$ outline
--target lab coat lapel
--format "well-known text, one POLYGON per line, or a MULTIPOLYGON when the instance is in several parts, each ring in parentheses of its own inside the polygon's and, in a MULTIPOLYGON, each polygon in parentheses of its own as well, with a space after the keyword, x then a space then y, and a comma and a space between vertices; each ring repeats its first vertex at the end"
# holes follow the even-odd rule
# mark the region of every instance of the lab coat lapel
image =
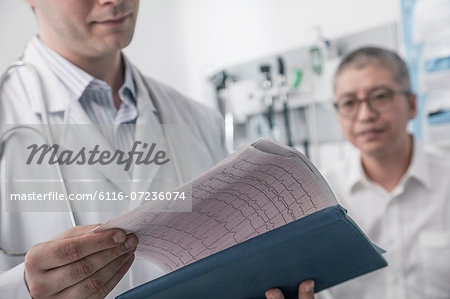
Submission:
MULTIPOLYGON (((165 137, 169 136, 168 142, 171 142, 171 149, 175 152, 170 154, 174 160, 171 164, 173 169, 177 165, 179 169, 181 177, 183 183, 189 182, 215 163, 211 163, 208 167, 204 166, 210 163, 205 162, 205 157, 201 154, 205 149, 200 147, 205 145, 203 142, 195 137, 192 131, 192 122, 196 121, 201 123, 201 119, 193 120, 187 117, 195 117, 195 111, 186 111, 187 104, 183 105, 182 101, 174 101, 174 98, 181 97, 177 94, 171 94, 168 89, 162 88, 160 84, 148 78, 143 77, 151 98, 161 121, 166 127, 165 137)), ((174 170, 173 175, 174 180, 176 180, 175 172, 174 170)))
MULTIPOLYGON (((66 119, 66 123, 80 125, 80 130, 78 130, 78 136, 72 136, 77 140, 82 140, 82 143, 85 144, 87 149, 92 149, 98 144, 101 151, 107 150, 113 154, 115 150, 111 148, 110 142, 105 137, 102 133, 98 125, 94 125, 78 100, 69 100, 69 107, 65 112, 64 118, 66 119), (89 135, 89 139, 85 137, 89 135)), ((105 165, 95 164, 89 166, 89 171, 93 170, 99 173, 100 177, 109 182, 119 190, 124 192, 128 192, 131 178, 128 172, 123 170, 123 166, 117 165, 114 160, 113 164, 105 165)), ((90 174, 89 178, 96 177, 96 175, 90 174)))
MULTIPOLYGON (((135 192, 162 191, 166 191, 176 187, 177 185, 176 179, 174 175, 174 171, 170 161, 169 163, 162 165, 157 165, 153 163, 147 165, 143 164, 139 165, 134 164, 133 181, 131 190, 135 192)), ((154 114, 154 108, 149 101, 138 101, 138 116, 136 130, 135 141, 138 141, 149 144, 145 151, 144 156, 146 156, 148 150, 152 143, 155 143, 155 149, 151 158, 152 160, 157 151, 162 150, 168 153, 165 137, 161 124, 157 120, 154 114)))

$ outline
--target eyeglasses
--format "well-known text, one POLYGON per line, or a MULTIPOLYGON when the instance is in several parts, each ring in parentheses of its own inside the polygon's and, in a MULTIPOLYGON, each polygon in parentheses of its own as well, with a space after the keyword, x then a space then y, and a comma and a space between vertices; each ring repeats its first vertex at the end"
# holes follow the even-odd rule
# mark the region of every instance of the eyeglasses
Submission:
POLYGON ((350 95, 346 95, 337 99, 334 105, 338 112, 342 115, 349 118, 355 118, 359 110, 360 106, 362 102, 366 102, 369 108, 374 112, 379 113, 387 111, 391 108, 396 94, 410 95, 410 91, 406 90, 399 90, 397 91, 386 88, 381 88, 373 91, 369 94, 367 98, 363 99, 358 99, 357 97, 350 95))

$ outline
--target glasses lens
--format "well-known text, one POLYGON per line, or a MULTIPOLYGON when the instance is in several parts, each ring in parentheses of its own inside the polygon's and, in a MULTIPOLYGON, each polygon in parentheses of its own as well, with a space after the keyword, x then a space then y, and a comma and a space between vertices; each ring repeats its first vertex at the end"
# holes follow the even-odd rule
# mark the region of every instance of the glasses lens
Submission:
POLYGON ((340 98, 337 102, 337 108, 342 115, 353 116, 357 112, 359 104, 357 99, 352 97, 342 97, 344 98, 340 98))
POLYGON ((371 93, 368 99, 369 99, 369 103, 372 108, 380 112, 388 110, 391 106, 393 101, 394 96, 394 92, 390 90, 386 89, 381 89, 371 93))

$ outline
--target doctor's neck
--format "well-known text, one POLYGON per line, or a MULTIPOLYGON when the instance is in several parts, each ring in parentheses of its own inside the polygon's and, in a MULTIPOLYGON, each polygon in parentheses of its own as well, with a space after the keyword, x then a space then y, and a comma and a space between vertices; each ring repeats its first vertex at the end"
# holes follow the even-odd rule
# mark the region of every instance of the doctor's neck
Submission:
POLYGON ((53 44, 51 38, 50 40, 40 37, 41 41, 54 51, 78 67, 94 77, 107 83, 111 88, 113 95, 115 108, 118 109, 120 105, 119 90, 124 82, 125 64, 122 58, 122 54, 120 48, 100 55, 87 55, 81 51, 77 51, 76 48, 71 48, 53 44))
POLYGON ((103 81, 107 83, 111 88, 114 101, 114 105, 118 111, 121 103, 119 95, 119 90, 124 83, 125 69, 125 64, 122 58, 121 51, 117 51, 110 55, 102 57, 90 59, 81 59, 78 61, 70 61, 74 64, 88 73, 94 77, 103 81))

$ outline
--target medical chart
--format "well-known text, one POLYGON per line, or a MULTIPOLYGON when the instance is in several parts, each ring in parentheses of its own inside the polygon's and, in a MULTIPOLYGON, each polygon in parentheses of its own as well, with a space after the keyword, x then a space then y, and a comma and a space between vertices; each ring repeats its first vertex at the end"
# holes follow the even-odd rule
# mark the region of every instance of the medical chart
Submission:
POLYGON ((151 261, 167 271, 172 271, 254 237, 279 227, 322 209, 337 204, 331 191, 320 174, 306 157, 294 150, 278 144, 268 139, 264 139, 252 145, 239 150, 196 179, 178 188, 179 192, 186 191, 192 194, 192 212, 162 213, 152 212, 152 204, 144 205, 109 221, 99 228, 100 230, 117 227, 136 234, 140 241, 136 252, 137 256, 151 261))

